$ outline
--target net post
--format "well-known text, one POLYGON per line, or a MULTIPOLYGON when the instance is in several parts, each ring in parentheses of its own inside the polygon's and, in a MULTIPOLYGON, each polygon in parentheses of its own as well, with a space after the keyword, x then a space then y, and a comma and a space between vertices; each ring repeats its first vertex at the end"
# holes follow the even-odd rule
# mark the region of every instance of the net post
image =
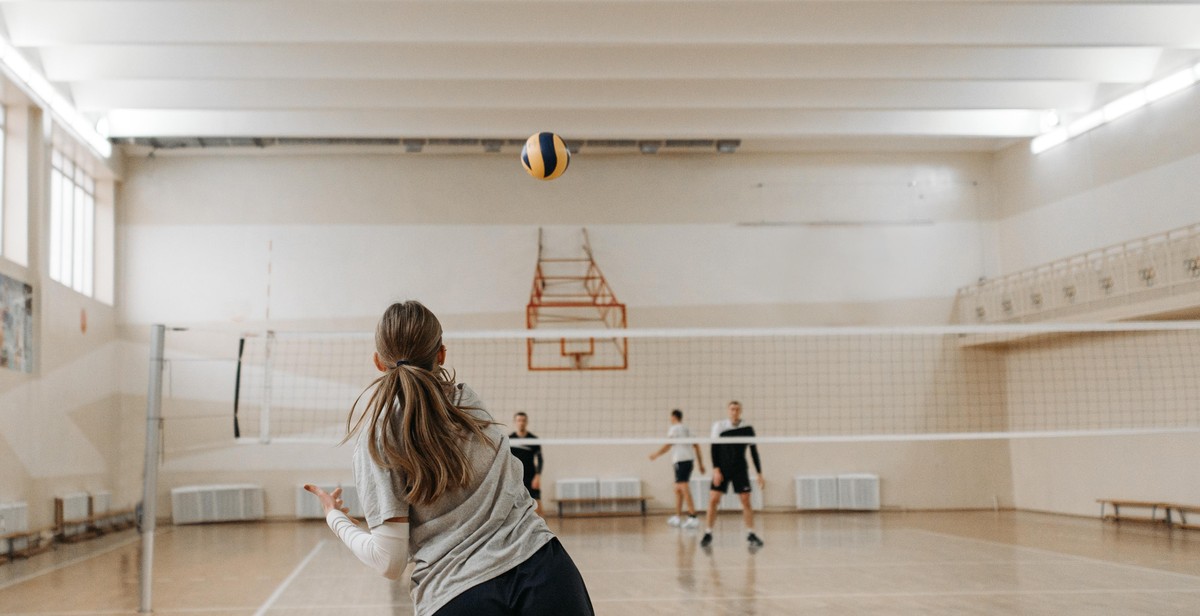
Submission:
POLYGON ((149 379, 146 418, 146 430, 142 508, 141 539, 142 548, 139 580, 140 594, 139 613, 151 613, 153 549, 156 518, 158 453, 160 441, 162 384, 165 326, 161 324, 152 325, 149 362, 149 379))

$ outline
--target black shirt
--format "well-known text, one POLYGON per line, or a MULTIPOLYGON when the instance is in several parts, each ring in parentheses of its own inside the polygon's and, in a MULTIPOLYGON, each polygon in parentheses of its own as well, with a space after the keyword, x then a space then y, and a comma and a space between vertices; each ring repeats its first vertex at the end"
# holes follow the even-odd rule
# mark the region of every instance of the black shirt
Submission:
MULTIPOLYGON (((531 444, 514 445, 511 446, 511 451, 514 456, 522 462, 524 469, 524 476, 526 481, 531 480, 533 476, 540 474, 545 466, 541 452, 541 445, 531 444)), ((515 431, 509 435, 509 439, 525 438, 534 439, 539 438, 534 434, 528 431, 524 437, 519 436, 515 431)))
MULTIPOLYGON (((747 468, 745 453, 748 446, 756 471, 761 474, 761 463, 756 445, 741 443, 722 444, 712 443, 711 448, 712 465, 726 473, 733 472, 745 472, 747 468)), ((712 438, 729 437, 752 437, 756 436, 754 429, 747 421, 741 421, 736 427, 728 420, 723 420, 714 424, 712 438)))

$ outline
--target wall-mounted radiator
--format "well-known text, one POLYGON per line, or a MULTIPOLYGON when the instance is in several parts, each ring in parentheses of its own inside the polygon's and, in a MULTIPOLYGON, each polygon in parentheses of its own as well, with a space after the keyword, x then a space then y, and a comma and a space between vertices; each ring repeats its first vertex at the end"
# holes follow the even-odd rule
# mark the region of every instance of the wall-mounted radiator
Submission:
POLYGON ((172 489, 172 519, 174 524, 185 524, 228 521, 260 520, 264 518, 264 500, 262 487, 255 485, 244 484, 242 485, 205 485, 180 487, 172 489))
MULTIPOLYGON (((555 482, 555 488, 556 498, 560 500, 575 499, 596 499, 599 495, 599 481, 594 478, 581 478, 579 479, 560 479, 555 482)), ((562 513, 567 514, 593 513, 597 511, 595 502, 570 502, 562 504, 562 513)))
MULTIPOLYGON (((641 482, 640 478, 619 478, 615 479, 600 479, 598 488, 600 498, 638 498, 642 497, 641 482)), ((642 503, 637 501, 627 502, 600 502, 599 507, 599 512, 641 513, 642 503)))
POLYGON ((844 474, 837 476, 838 482, 838 492, 839 508, 843 510, 868 511, 880 511, 880 486, 878 476, 873 474, 844 474))

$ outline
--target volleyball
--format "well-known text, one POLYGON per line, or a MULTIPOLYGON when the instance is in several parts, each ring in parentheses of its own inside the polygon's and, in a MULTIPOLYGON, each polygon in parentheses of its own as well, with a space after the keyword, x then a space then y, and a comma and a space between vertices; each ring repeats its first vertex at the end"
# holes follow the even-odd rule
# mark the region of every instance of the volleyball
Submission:
POLYGON ((521 157, 522 167, 533 177, 540 180, 552 180, 562 175, 567 169, 570 158, 570 153, 561 137, 553 133, 547 132, 540 132, 529 137, 522 150, 521 157))

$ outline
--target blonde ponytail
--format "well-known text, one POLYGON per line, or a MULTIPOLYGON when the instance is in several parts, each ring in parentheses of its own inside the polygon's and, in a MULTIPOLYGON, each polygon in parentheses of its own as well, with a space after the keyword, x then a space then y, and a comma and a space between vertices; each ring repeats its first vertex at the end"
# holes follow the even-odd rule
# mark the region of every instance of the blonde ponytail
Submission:
POLYGON ((418 301, 392 304, 385 312, 376 329, 377 359, 387 367, 385 374, 376 379, 355 402, 348 417, 346 442, 366 424, 368 451, 376 464, 399 472, 406 483, 407 494, 401 495, 413 504, 426 505, 436 501, 449 491, 468 487, 473 482, 471 467, 463 442, 474 436, 487 440, 482 430, 492 423, 474 416, 454 404, 457 393, 454 378, 437 361, 442 348, 441 328, 435 316, 418 301), (370 395, 363 412, 355 422, 355 409, 369 390, 370 395))

